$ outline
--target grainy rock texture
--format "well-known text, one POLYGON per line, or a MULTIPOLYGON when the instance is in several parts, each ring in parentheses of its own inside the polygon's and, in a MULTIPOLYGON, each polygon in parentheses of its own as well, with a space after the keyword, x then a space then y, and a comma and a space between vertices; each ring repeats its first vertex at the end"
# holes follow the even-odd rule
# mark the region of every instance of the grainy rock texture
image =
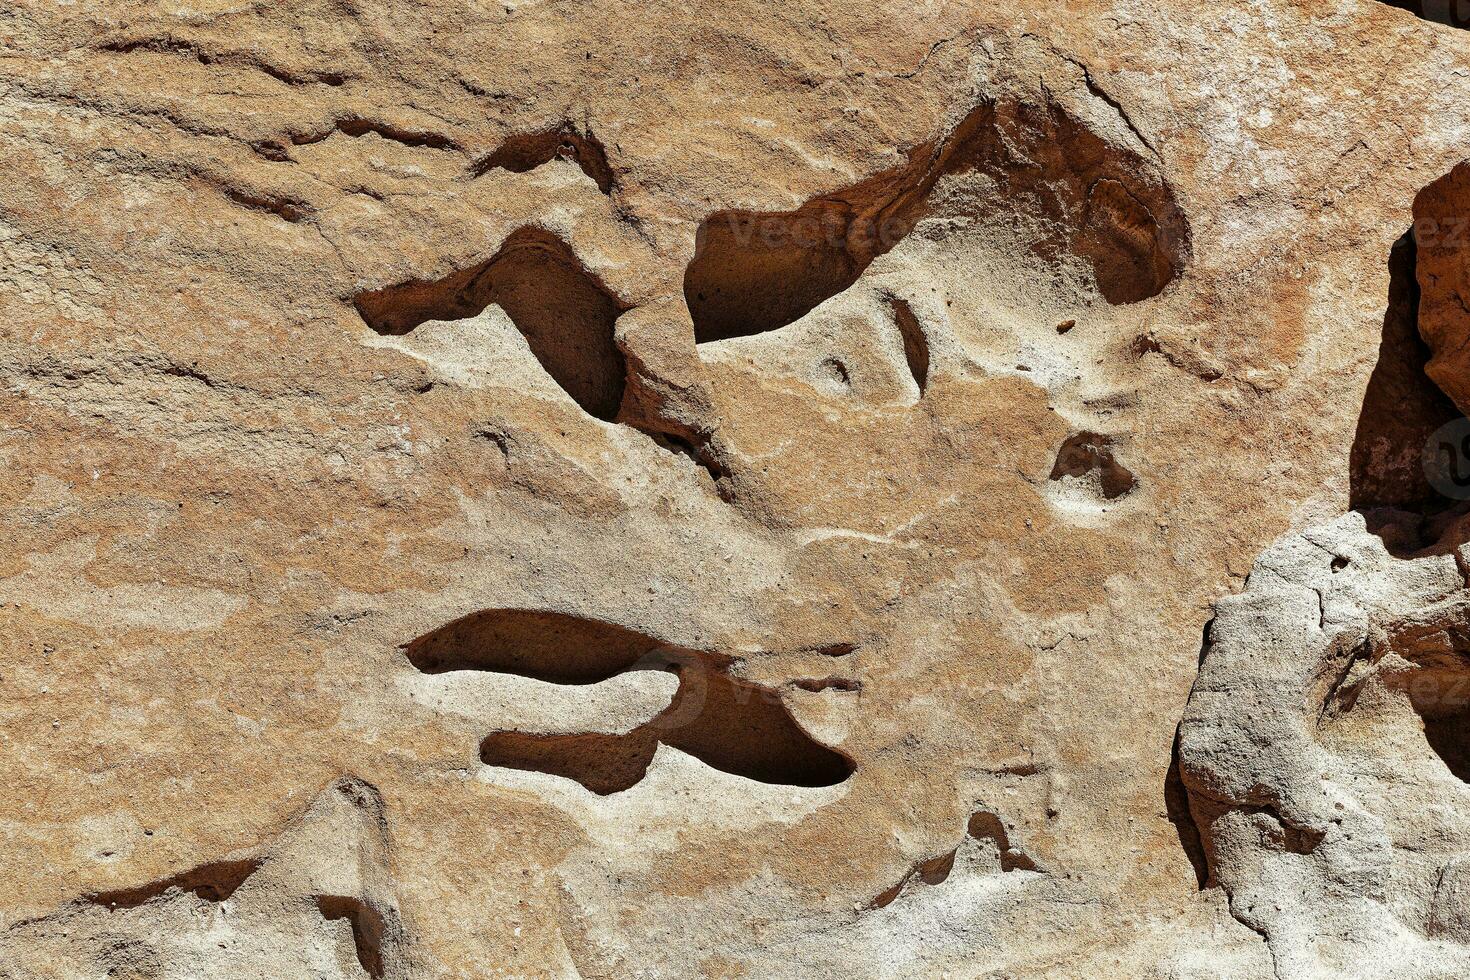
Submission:
POLYGON ((1219 602, 1201 670, 1180 729, 1180 767, 1216 882, 1227 892, 1235 916, 1265 936, 1280 976, 1455 977, 1470 969, 1465 862, 1470 846, 1470 813, 1464 805, 1470 699, 1469 592, 1464 587, 1464 550, 1396 560, 1355 515, 1282 538, 1260 557, 1242 594, 1219 602))
POLYGON ((1470 210, 1470 33, 1374 0, 1033 4, 302 0, 296 3, 20 0, 0 7, 0 511, 0 978, 1078 977, 1462 976, 1470 965, 1470 789, 1453 693, 1467 675, 1460 523, 1443 498, 1457 473, 1423 467, 1425 440, 1470 404, 1470 267, 1457 241, 1470 210))

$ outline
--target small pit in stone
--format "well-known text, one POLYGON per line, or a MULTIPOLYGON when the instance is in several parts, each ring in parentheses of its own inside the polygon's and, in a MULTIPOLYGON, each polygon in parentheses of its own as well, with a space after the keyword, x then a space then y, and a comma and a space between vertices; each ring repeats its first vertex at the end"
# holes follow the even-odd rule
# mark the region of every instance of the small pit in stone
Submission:
POLYGON ((1069 437, 1060 447, 1049 479, 1059 481, 1066 477, 1089 481, 1095 480, 1098 491, 1105 500, 1114 500, 1130 492, 1137 485, 1133 473, 1114 458, 1111 437, 1092 432, 1081 432, 1069 437))
POLYGON ((821 362, 820 367, 822 374, 838 387, 846 389, 851 387, 851 378, 847 367, 842 360, 836 357, 828 357, 821 362))

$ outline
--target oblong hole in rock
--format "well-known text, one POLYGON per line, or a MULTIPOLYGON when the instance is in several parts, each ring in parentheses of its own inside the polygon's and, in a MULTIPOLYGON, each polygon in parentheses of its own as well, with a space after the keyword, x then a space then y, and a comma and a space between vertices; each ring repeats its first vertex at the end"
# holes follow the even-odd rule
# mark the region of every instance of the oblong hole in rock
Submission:
POLYGON ((514 173, 526 173, 555 159, 566 159, 575 163, 598 187, 603 194, 610 194, 614 186, 614 177, 603 146, 592 134, 581 134, 570 123, 540 131, 509 136, 496 150, 471 165, 471 177, 480 176, 494 169, 502 169, 514 173))
POLYGON ((847 757, 815 741, 797 723, 775 689, 749 683, 697 662, 679 666, 680 685, 668 709, 648 724, 660 741, 692 755, 716 769, 768 784, 808 787, 832 786, 850 777, 855 767, 847 757))
POLYGON ((1081 479, 1095 478, 1097 490, 1105 500, 1113 500, 1130 492, 1137 483, 1133 473, 1113 457, 1111 438, 1092 432, 1081 432, 1069 437, 1060 447, 1049 479, 1056 482, 1066 477, 1081 479))
POLYGON ((657 740, 653 733, 644 727, 622 735, 611 735, 592 733, 541 735, 516 732, 496 732, 481 742, 481 760, 488 765, 544 773, 574 780, 597 795, 608 795, 629 789, 643 778, 656 750, 657 740))
POLYGON ((1026 854, 1011 843, 1005 825, 998 815, 984 809, 974 812, 967 825, 967 835, 974 839, 991 841, 995 845, 1002 872, 1008 872, 1017 870, 1032 871, 1038 870, 1036 863, 1026 854))
POLYGON ((562 684, 594 684, 640 665, 647 669, 662 669, 671 664, 674 654, 659 655, 670 647, 655 638, 605 622, 551 611, 516 609, 491 609, 470 614, 410 642, 403 649, 411 664, 422 672, 434 674, 455 670, 497 671, 562 684))
POLYGON ((895 323, 900 332, 906 362, 921 396, 926 392, 929 377, 930 359, 928 340, 922 325, 908 302, 897 297, 888 297, 895 323))
POLYGON ((1172 259, 1159 245, 1159 227, 1150 211, 1121 181, 1110 177, 1099 179, 1088 191, 1081 235, 1077 237, 1077 251, 1091 262, 1096 276, 1098 290, 1111 305, 1123 305, 1141 301, 1162 291, 1174 274, 1172 259))
POLYGON ((624 791, 642 779, 660 742, 676 748, 723 772, 768 784, 805 787, 831 786, 846 780, 856 768, 846 756, 816 742, 796 722, 775 689, 730 677, 717 659, 687 653, 676 660, 680 684, 668 708, 648 722, 625 734, 580 733, 547 735, 508 731, 493 733, 481 742, 481 759, 487 765, 541 772, 575 780, 599 796, 624 791))

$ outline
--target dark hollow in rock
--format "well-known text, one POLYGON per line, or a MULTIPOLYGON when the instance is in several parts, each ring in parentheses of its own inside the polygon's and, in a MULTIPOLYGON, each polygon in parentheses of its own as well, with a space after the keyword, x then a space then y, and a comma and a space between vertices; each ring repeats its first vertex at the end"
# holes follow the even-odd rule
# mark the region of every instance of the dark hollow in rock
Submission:
POLYGON ((921 395, 926 391, 929 377, 930 359, 928 340, 922 326, 908 302, 896 297, 889 297, 889 304, 902 339, 906 363, 921 395))
POLYGON ((1054 263, 1063 253, 1083 257, 1092 267, 1098 292, 1111 304, 1130 304, 1159 294, 1178 273, 1187 252, 1188 228, 1170 190, 1143 158, 1106 142, 1057 106, 986 103, 975 108, 947 136, 914 146, 904 164, 785 212, 717 211, 704 220, 697 233, 694 257, 686 271, 683 289, 699 343, 755 334, 783 327, 852 285, 874 259, 896 247, 924 217, 1016 215, 1016 223, 1039 229, 1031 248, 1040 260, 1054 263), (983 174, 993 189, 974 201, 971 195, 934 193, 942 178, 967 173, 983 174))
MULTIPOLYGON (((731 657, 676 647, 634 630, 593 619, 551 611, 528 609, 489 609, 465 616, 407 643, 402 650, 415 669, 432 674, 458 670, 495 671, 573 686, 600 682, 631 670, 662 670, 677 673, 679 684, 669 706, 649 721, 624 734, 579 733, 546 735, 514 731, 492 732, 481 744, 481 759, 488 765, 537 771, 575 780, 603 796, 628 789, 642 779, 659 742, 689 753, 717 769, 764 783, 811 787, 832 785, 846 779, 855 770, 849 758, 814 741, 793 718, 777 689, 730 676, 731 657)), ((851 651, 845 644, 837 655, 851 651)))
POLYGON ((1173 825, 1177 839, 1195 874, 1195 884, 1202 891, 1211 883, 1209 868, 1199 828, 1190 809, 1188 792, 1180 773, 1179 752, 1180 737, 1176 728, 1169 766, 1166 772, 1163 791, 1167 819, 1173 825))
MULTIPOLYGON (((659 447, 671 453, 683 456, 705 471, 721 498, 726 497, 723 481, 727 480, 730 474, 714 451, 709 439, 691 431, 691 435, 699 439, 698 444, 683 435, 647 429, 642 431, 659 447)), ((630 420, 623 418, 624 424, 633 424, 630 420)))
MULTIPOLYGON (((1387 686, 1401 689, 1420 718, 1427 745, 1459 780, 1470 782, 1470 607, 1457 604, 1437 609, 1430 616, 1418 615, 1385 626, 1382 639, 1370 654, 1375 663, 1391 652, 1412 664, 1415 669, 1388 675, 1387 686)), ((1350 709, 1356 698, 1344 699, 1350 709)))
POLYGON ((603 796, 627 790, 641 781, 656 751, 657 739, 643 727, 622 735, 591 733, 545 735, 506 731, 491 734, 481 743, 481 759, 487 765, 545 773, 576 781, 592 792, 603 796))
POLYGON ((695 756, 715 768, 761 782, 802 787, 818 787, 839 784, 855 770, 847 757, 816 742, 796 723, 777 690, 735 678, 707 661, 690 661, 679 666, 680 686, 668 709, 649 723, 660 741, 695 756))
POLYGON ((455 670, 478 670, 508 673, 561 684, 592 684, 640 666, 644 669, 666 669, 673 660, 669 648, 655 638, 605 622, 550 611, 517 609, 489 609, 465 616, 410 642, 404 649, 409 661, 422 672, 434 674, 455 670))
POLYGON ((317 898, 318 907, 323 917, 329 921, 346 919, 351 928, 358 962, 368 976, 376 979, 384 977, 384 956, 383 951, 385 924, 383 916, 369 904, 353 897, 323 895, 317 898))
POLYGON ((459 151, 462 147, 451 137, 438 133, 408 129, 384 121, 353 116, 336 119, 330 128, 311 132, 291 132, 290 138, 293 145, 302 146, 321 142, 339 132, 356 140, 371 133, 410 148, 429 148, 438 150, 459 151))
POLYGON ((615 181, 602 144, 590 133, 584 135, 569 123, 537 132, 513 135, 492 152, 472 165, 471 176, 480 176, 496 168, 515 173, 525 173, 556 159, 566 159, 575 163, 598 187, 603 194, 611 194, 615 181))
POLYGON ((1109 500, 1115 499, 1131 491, 1136 483, 1134 475, 1114 458, 1111 447, 1113 442, 1108 436, 1090 432, 1082 432, 1069 437, 1060 448, 1050 476, 1051 480, 1056 481, 1068 476, 1083 479, 1096 472, 1103 497, 1109 500))
POLYGON ((131 888, 92 894, 86 897, 87 902, 111 909, 125 909, 138 907, 173 890, 193 893, 205 901, 216 902, 226 901, 261 866, 258 860, 212 862, 190 869, 177 875, 131 888))
POLYGON ((514 323, 547 373, 589 414, 609 422, 617 415, 626 382, 626 362, 614 339, 615 323, 626 307, 582 265, 569 246, 558 237, 540 228, 526 227, 513 232, 494 256, 482 263, 431 282, 415 280, 358 294, 353 300, 363 320, 379 334, 404 335, 428 320, 457 320, 476 316, 494 302, 514 323))
POLYGON ((1428 437, 1445 423, 1461 415, 1451 400, 1424 372, 1431 355, 1418 330, 1419 290, 1416 275, 1416 246, 1412 233, 1407 233, 1394 244, 1389 257, 1390 283, 1378 357, 1365 393, 1349 458, 1350 507, 1361 510, 1385 506, 1427 514, 1451 504, 1432 487, 1425 472, 1424 449, 1428 437))
POLYGON ((850 388, 852 383, 850 372, 846 364, 839 357, 828 357, 821 362, 820 367, 823 373, 839 386, 843 388, 850 388))
MULTIPOLYGON (((995 813, 982 809, 973 813, 967 823, 966 833, 969 838, 988 842, 994 847, 996 860, 1002 873, 1017 871, 1040 871, 1039 866, 1021 849, 1010 842, 1004 822, 995 813)), ((958 846, 939 855, 917 862, 893 885, 875 897, 869 904, 870 909, 883 908, 895 901, 912 882, 917 881, 929 886, 942 885, 953 872, 960 848, 958 846)))
POLYGON ((1038 871, 1038 866, 1025 852, 1011 843, 1003 821, 994 813, 984 810, 977 810, 968 821, 967 832, 969 837, 979 840, 990 840, 997 849, 1002 872, 1009 872, 1018 870, 1029 871, 1038 871))
POLYGON ((297 223, 311 215, 313 208, 301 201, 285 198, 256 194, 234 188, 225 187, 221 190, 230 201, 246 209, 273 214, 290 223, 297 223))
POLYGON ((1431 748, 1441 759, 1455 776, 1463 782, 1470 782, 1470 712, 1462 712, 1458 714, 1423 720, 1426 740, 1431 748))
POLYGON ((862 682, 856 679, 833 676, 828 676, 821 678, 800 678, 790 682, 791 686, 815 693, 820 693, 826 691, 837 691, 847 693, 859 693, 862 689, 862 682))
POLYGON ((1147 204, 1119 179, 1102 176, 1088 188, 1080 233, 1075 240, 1076 250, 1090 261, 1096 277, 1098 290, 1109 303, 1119 305, 1140 301, 1161 292, 1175 273, 1171 259, 1159 245, 1159 228, 1147 204))
POLYGON ((494 732, 481 743, 481 759, 489 765, 543 772, 575 780, 599 796, 627 790, 642 779, 660 742, 677 748, 724 772, 770 784, 809 787, 830 786, 844 781, 854 770, 851 760, 813 740, 795 721, 775 690, 731 677, 717 664, 697 655, 685 655, 673 668, 679 675, 680 685, 668 708, 647 723, 623 735, 596 734, 536 735, 517 732, 494 732))

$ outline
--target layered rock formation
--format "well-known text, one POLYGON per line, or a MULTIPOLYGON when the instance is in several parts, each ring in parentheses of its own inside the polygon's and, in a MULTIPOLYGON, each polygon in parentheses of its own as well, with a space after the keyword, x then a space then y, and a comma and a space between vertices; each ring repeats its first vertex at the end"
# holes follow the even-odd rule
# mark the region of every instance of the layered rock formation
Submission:
POLYGON ((314 0, 297 4, 21 4, 0 12, 0 325, 4 537, 0 542, 0 977, 58 977, 1308 976, 1373 969, 1386 976, 1458 976, 1470 930, 1462 893, 1461 578, 1456 454, 1424 456, 1464 407, 1463 108, 1470 93, 1470 36, 1428 5, 1089 3, 1018 10, 945 4, 651 5, 314 0))

